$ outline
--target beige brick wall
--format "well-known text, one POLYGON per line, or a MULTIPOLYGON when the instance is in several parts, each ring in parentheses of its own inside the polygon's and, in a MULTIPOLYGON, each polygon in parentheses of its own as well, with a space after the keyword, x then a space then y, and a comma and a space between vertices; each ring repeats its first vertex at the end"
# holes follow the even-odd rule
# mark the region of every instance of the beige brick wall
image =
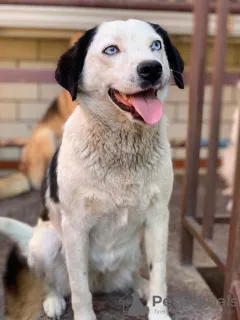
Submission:
MULTIPOLYGON (((180 90, 176 87, 172 87, 170 93, 169 97, 166 103, 164 108, 165 112, 168 116, 169 120, 169 139, 175 138, 182 139, 186 138, 187 132, 187 128, 189 101, 189 89, 187 86, 185 90, 180 90)), ((230 86, 224 86, 223 91, 223 103, 221 119, 220 138, 229 138, 230 134, 233 114, 235 109, 237 105, 237 97, 239 97, 239 91, 236 87, 230 86)), ((212 86, 205 86, 204 109, 202 127, 202 138, 208 139, 209 135, 210 125, 209 126, 210 120, 211 107, 212 95, 212 86)), ((173 156, 177 158, 184 158, 186 154, 186 150, 182 149, 173 150, 173 156)), ((205 158, 207 155, 207 149, 201 149, 201 157, 205 158)), ((221 156, 221 150, 220 153, 221 156)))
MULTIPOLYGON (((26 137, 30 136, 33 128, 37 121, 42 117, 50 102, 62 89, 57 85, 49 84, 10 84, 4 83, 0 85, 0 138, 11 138, 21 136, 26 137)), ((62 52, 66 50, 68 46, 68 40, 44 39, 13 39, 0 38, 0 67, 17 68, 54 68, 58 58, 62 52)), ((164 109, 169 119, 169 138, 186 138, 187 128, 189 88, 182 90, 172 86, 169 98, 165 104, 164 109)), ((221 137, 229 137, 232 115, 237 102, 237 92, 235 88, 230 86, 225 86, 223 92, 224 105, 222 115, 221 137)), ((212 90, 208 85, 205 90, 205 105, 203 117, 202 135, 207 139, 209 131, 209 119, 211 106, 212 90)), ((0 151, 0 159, 18 159, 20 155, 19 149, 14 149, 2 148, 0 151)), ((183 39, 182 42, 177 42, 184 52, 185 59, 188 59, 189 53, 184 46, 188 41, 183 39)), ((173 156, 179 158, 185 157, 185 149, 173 150, 173 156)), ((206 150, 201 150, 201 155, 206 157, 206 150)))
MULTIPOLYGON (((36 123, 44 114, 51 101, 61 90, 58 85, 46 84, 18 84, 0 83, 0 138, 27 137, 31 135, 32 130, 36 123)), ((58 57, 68 48, 68 40, 61 39, 9 38, 0 37, 0 67, 13 68, 41 69, 46 68, 52 69, 55 68, 58 57)), ((0 160, 11 159, 19 159, 21 153, 18 148, 0 148, 0 160)))

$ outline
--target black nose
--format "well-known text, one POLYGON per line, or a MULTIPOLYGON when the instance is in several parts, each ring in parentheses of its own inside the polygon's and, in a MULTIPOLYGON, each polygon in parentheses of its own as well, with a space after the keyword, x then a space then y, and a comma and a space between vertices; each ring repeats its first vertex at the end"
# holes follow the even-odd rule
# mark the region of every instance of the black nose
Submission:
POLYGON ((145 61, 139 64, 137 68, 137 71, 140 77, 144 80, 154 83, 161 77, 162 73, 162 64, 155 60, 148 60, 150 61, 145 61))

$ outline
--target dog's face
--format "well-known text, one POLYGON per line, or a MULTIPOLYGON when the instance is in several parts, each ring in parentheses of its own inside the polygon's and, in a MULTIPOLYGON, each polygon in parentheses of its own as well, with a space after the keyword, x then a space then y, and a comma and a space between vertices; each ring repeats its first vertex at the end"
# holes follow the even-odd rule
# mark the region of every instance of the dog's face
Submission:
POLYGON ((77 92, 82 92, 92 98, 103 98, 111 103, 111 107, 120 109, 130 120, 145 122, 149 124, 155 124, 161 119, 162 113, 162 103, 157 97, 157 90, 164 90, 170 85, 171 77, 171 69, 177 85, 180 89, 184 87, 182 75, 183 69, 183 61, 178 51, 172 44, 166 31, 159 26, 136 20, 130 20, 126 21, 117 21, 104 23, 98 27, 90 30, 66 53, 60 59, 56 73, 56 78, 59 83, 71 93, 73 99, 77 97, 77 92))

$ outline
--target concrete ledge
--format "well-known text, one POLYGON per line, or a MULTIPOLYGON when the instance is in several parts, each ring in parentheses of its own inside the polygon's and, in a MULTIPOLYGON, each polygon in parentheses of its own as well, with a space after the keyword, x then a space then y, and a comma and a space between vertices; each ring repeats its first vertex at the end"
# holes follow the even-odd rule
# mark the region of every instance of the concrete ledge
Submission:
MULTIPOLYGON (((86 30, 104 21, 116 20, 117 19, 127 19, 132 18, 149 21, 163 25, 171 34, 191 35, 193 31, 193 14, 190 12, 180 12, 153 10, 134 10, 94 8, 45 6, 11 5, 0 5, 0 28, 30 28, 60 30, 86 30)), ((236 15, 229 18, 229 33, 233 36, 240 36, 240 16, 236 15)), ((215 14, 210 14, 209 25, 209 34, 214 36, 216 18, 215 14)))
POLYGON ((172 33, 183 34, 192 33, 192 13, 172 12, 141 10, 106 9, 98 8, 87 8, 65 7, 40 6, 8 5, 0 5, 0 27, 25 28, 54 29, 77 30, 85 30, 90 28, 105 21, 120 19, 127 19, 132 18, 150 21, 154 23, 160 23, 172 33))

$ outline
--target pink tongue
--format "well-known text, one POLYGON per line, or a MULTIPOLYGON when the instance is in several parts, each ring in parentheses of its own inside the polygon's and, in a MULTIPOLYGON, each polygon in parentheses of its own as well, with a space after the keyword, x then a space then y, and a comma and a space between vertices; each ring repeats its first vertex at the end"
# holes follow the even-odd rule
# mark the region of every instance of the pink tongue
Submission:
POLYGON ((147 124, 152 125, 157 124, 155 123, 159 122, 162 117, 163 113, 163 106, 161 102, 155 95, 153 92, 146 92, 148 93, 143 93, 137 94, 131 97, 131 100, 133 105, 136 110, 142 117, 147 124))

